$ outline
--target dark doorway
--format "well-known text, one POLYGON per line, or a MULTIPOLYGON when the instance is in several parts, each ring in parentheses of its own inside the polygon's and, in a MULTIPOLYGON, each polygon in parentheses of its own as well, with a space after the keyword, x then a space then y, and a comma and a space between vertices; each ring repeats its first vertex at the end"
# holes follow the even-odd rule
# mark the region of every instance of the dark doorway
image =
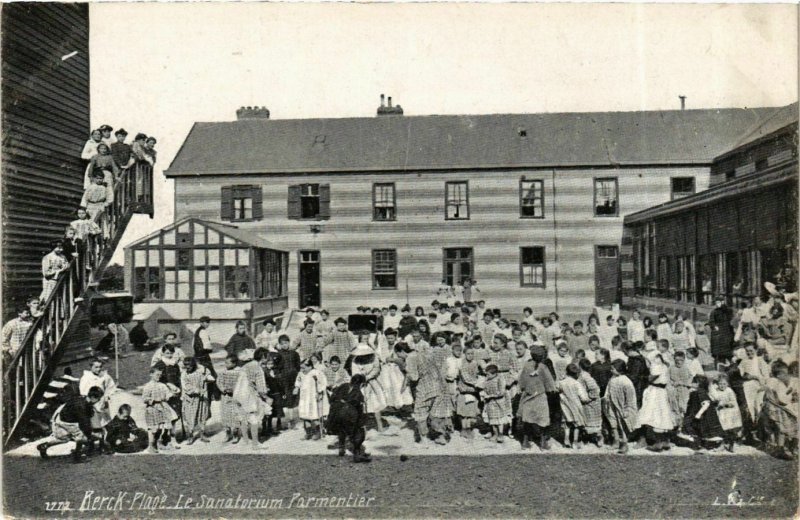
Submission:
POLYGON ((619 254, 619 248, 615 245, 599 245, 595 247, 595 297, 596 305, 601 306, 611 305, 619 302, 620 273, 619 254))
POLYGON ((320 277, 320 251, 299 251, 299 305, 301 309, 310 306, 321 306, 320 277))

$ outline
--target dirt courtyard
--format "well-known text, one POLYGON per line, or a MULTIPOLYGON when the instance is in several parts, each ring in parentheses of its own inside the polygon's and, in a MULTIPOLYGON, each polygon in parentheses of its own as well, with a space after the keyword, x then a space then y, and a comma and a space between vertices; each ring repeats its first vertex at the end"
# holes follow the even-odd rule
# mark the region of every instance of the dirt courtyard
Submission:
POLYGON ((5 458, 3 479, 6 513, 14 517, 148 518, 261 518, 334 517, 383 518, 392 517, 483 518, 536 517, 583 518, 791 518, 797 510, 797 464, 768 457, 691 455, 685 456, 545 455, 526 457, 504 456, 411 456, 404 462, 398 457, 376 457, 371 464, 356 464, 333 455, 294 456, 265 454, 261 455, 147 456, 99 456, 84 464, 70 464, 65 456, 48 460, 15 456, 5 458), (745 505, 725 506, 734 481, 745 505), (68 500, 70 511, 47 510, 64 506, 68 500))

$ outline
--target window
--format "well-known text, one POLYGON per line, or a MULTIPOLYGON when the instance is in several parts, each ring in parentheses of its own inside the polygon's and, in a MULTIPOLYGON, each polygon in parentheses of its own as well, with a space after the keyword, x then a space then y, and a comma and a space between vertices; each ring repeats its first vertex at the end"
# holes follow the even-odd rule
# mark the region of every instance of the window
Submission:
POLYGON ((372 267, 373 289, 397 289, 397 271, 396 250, 390 249, 385 250, 372 250, 372 267))
POLYGON ((682 198, 691 195, 695 193, 695 177, 675 177, 671 179, 671 199, 674 200, 682 198))
POLYGON ((321 220, 330 218, 330 184, 302 184, 300 185, 293 185, 288 187, 288 218, 293 219, 321 220))
POLYGON ((443 277, 446 281, 447 285, 454 286, 460 282, 474 278, 473 252, 472 248, 446 248, 444 251, 444 268, 443 277))
POLYGON ((618 258, 618 246, 597 246, 597 258, 618 258))
POLYGON ((140 267, 136 266, 134 270, 134 278, 133 282, 134 290, 134 301, 139 302, 146 300, 156 300, 160 298, 160 268, 156 267, 140 267))
POLYGON ((543 180, 520 180, 520 216, 523 218, 544 218, 543 184, 543 180))
POLYGON ((396 218, 396 208, 395 187, 395 183, 377 183, 373 185, 373 220, 378 221, 394 221, 396 218))
POLYGON ((726 172, 725 175, 726 180, 730 180, 735 178, 736 174, 735 169, 734 171, 733 169, 726 172))
POLYGON ((223 260, 224 264, 223 275, 223 279, 224 299, 250 299, 250 262, 248 249, 223 249, 223 260))
POLYGON ((456 182, 446 182, 446 195, 445 199, 446 211, 445 215, 447 220, 452 220, 469 219, 468 186, 468 181, 458 181, 456 182))
POLYGON ((520 248, 520 283, 522 287, 545 287, 545 248, 540 246, 535 246, 531 247, 524 247, 520 248))
POLYGON ((253 185, 247 185, 243 186, 222 186, 221 219, 231 221, 248 221, 259 220, 263 218, 262 201, 263 196, 261 186, 253 185))
POLYGON ((595 216, 618 216, 619 212, 618 203, 618 189, 617 178, 599 178, 594 180, 594 194, 595 216))

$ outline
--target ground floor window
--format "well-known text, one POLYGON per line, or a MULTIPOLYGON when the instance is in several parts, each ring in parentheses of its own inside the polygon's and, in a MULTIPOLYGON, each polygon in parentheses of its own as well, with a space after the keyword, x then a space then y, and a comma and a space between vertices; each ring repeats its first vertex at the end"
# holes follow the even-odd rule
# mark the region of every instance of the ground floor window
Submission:
POLYGON ((392 249, 372 250, 372 271, 373 289, 397 289, 397 259, 396 250, 392 249))
POLYGON ((545 248, 540 246, 533 246, 531 247, 524 247, 520 248, 520 283, 522 287, 545 287, 545 248))
POLYGON ((467 280, 474 278, 473 252, 473 248, 445 248, 443 253, 444 261, 443 278, 448 286, 454 286, 467 280))

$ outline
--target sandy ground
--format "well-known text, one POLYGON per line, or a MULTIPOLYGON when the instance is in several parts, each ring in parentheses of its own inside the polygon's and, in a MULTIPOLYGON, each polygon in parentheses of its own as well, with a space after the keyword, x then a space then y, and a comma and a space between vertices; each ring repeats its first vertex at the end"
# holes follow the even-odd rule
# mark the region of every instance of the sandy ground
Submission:
MULTIPOLYGON (((354 464, 349 457, 340 458, 327 448, 333 437, 318 441, 304 441, 302 429, 285 432, 265 442, 262 450, 226 443, 215 416, 209 423, 211 442, 185 446, 177 451, 148 454, 97 456, 84 464, 72 464, 67 454, 72 445, 53 447, 51 460, 40 460, 32 441, 7 454, 3 466, 5 512, 15 517, 148 518, 383 518, 390 517, 487 518, 535 517, 648 518, 789 518, 795 513, 797 501, 797 464, 771 458, 749 447, 739 447, 736 452, 695 453, 685 447, 658 454, 635 448, 627 457, 594 447, 570 451, 556 444, 550 452, 524 451, 511 439, 500 445, 479 437, 470 442, 457 436, 448 445, 440 447, 429 441, 414 444, 412 431, 398 417, 387 417, 391 426, 384 436, 370 429, 365 446, 374 457, 371 464, 354 464), (724 506, 733 484, 741 491, 745 506, 724 506), (309 497, 336 499, 338 507, 309 497)), ((144 425, 141 402, 135 388, 144 382, 151 353, 135 353, 124 360, 123 390, 112 396, 112 408, 126 401, 134 406, 134 419, 144 425)))
POLYGON ((198 457, 172 456, 99 456, 79 466, 62 459, 44 460, 31 457, 8 457, 4 465, 4 496, 7 514, 18 517, 139 518, 418 518, 422 517, 451 518, 789 518, 795 513, 797 501, 796 464, 767 457, 696 455, 692 457, 587 455, 579 457, 558 454, 540 457, 494 456, 413 456, 404 461, 397 457, 378 457, 369 464, 354 464, 348 459, 335 456, 241 455, 227 454, 198 457), (748 505, 723 506, 734 482, 748 505), (341 497, 343 507, 332 507, 309 497, 341 497), (69 512, 47 511, 48 502, 69 502, 69 512), (110 511, 90 499, 111 496, 110 511), (261 499, 261 509, 253 501, 250 508, 241 508, 242 500, 261 499), (186 509, 187 497, 194 501, 186 509))

